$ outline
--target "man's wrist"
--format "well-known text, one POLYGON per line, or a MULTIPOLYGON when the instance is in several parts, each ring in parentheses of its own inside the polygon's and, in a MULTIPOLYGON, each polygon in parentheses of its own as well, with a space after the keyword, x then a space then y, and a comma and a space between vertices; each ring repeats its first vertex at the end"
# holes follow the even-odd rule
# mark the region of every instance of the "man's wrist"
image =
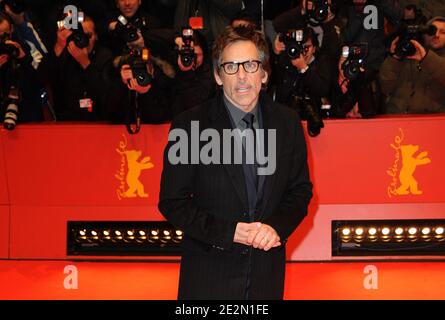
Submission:
POLYGON ((309 68, 309 67, 310 66, 306 65, 298 71, 302 74, 306 73, 309 68))

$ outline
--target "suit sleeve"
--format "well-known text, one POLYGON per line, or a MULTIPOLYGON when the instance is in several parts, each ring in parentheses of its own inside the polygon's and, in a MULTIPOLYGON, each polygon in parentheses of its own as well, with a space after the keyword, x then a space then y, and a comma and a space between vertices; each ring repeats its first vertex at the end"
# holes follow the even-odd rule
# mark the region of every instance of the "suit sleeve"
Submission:
POLYGON ((294 146, 292 154, 292 164, 289 176, 286 190, 282 197, 280 205, 277 211, 263 222, 274 228, 280 237, 281 242, 285 242, 302 221, 307 214, 308 205, 312 196, 312 184, 309 178, 309 171, 307 161, 307 155, 306 144, 301 124, 297 116, 298 120, 293 133, 294 137, 292 140, 294 146))
MULTIPOLYGON (((168 221, 181 230, 189 237, 207 244, 227 250, 231 248, 237 222, 224 220, 213 215, 209 212, 203 210, 199 207, 194 199, 193 184, 194 186, 196 172, 198 165, 190 164, 173 164, 169 160, 169 150, 176 144, 178 140, 173 141, 169 141, 166 148, 164 152, 164 165, 161 179, 160 198, 158 207, 160 211, 168 221)), ((186 124, 178 117, 172 125, 169 134, 169 140, 173 130, 180 130, 188 136, 187 140, 190 146, 190 123, 186 124)), ((188 154, 188 159, 190 163, 190 154, 188 154)))

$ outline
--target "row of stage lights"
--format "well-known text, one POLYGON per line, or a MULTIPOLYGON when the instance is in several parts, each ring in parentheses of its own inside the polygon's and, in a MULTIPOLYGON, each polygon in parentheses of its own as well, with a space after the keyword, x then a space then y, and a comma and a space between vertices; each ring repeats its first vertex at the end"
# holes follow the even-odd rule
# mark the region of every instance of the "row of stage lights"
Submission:
POLYGON ((121 242, 152 243, 150 244, 161 243, 167 243, 171 242, 176 243, 180 243, 183 237, 183 233, 181 230, 167 229, 113 229, 109 228, 101 230, 97 228, 91 229, 83 228, 76 231, 75 242, 107 242, 112 243, 121 242))
POLYGON ((93 255, 175 255, 179 252, 181 243, 184 235, 182 231, 177 229, 165 221, 149 221, 145 222, 137 221, 121 221, 115 222, 103 221, 105 222, 70 221, 68 227, 67 251, 69 255, 83 255, 81 254, 93 255))
POLYGON ((344 226, 340 229, 340 233, 342 242, 352 242, 350 241, 359 242, 365 241, 374 242, 379 241, 386 242, 393 241, 397 242, 410 241, 441 241, 445 240, 445 231, 444 226, 439 225, 434 227, 428 226, 419 227, 413 226, 406 227, 400 226, 393 227, 385 226, 379 227, 371 226, 367 227, 361 226, 344 226))
POLYGON ((398 220, 336 220, 332 221, 332 256, 383 256, 387 255, 398 256, 404 256, 411 255, 415 256, 432 255, 441 256, 445 255, 445 219, 402 219, 398 220))

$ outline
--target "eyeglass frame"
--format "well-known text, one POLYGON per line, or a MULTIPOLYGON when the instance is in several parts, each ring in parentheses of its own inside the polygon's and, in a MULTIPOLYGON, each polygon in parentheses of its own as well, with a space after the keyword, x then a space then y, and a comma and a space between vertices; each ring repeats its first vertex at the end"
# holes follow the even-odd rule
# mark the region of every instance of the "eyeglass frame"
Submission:
POLYGON ((219 69, 221 69, 222 68, 227 75, 233 75, 237 74, 239 70, 239 66, 242 65, 245 72, 250 73, 256 73, 261 65, 262 65, 262 61, 254 59, 255 60, 248 60, 241 62, 231 61, 222 63, 219 65, 219 69), (250 72, 246 70, 245 66, 246 65, 244 64, 249 62, 253 62, 257 63, 257 67, 255 71, 250 72), (237 66, 237 68, 235 72, 233 73, 228 73, 225 68, 226 67, 224 66, 229 64, 236 64, 237 66))

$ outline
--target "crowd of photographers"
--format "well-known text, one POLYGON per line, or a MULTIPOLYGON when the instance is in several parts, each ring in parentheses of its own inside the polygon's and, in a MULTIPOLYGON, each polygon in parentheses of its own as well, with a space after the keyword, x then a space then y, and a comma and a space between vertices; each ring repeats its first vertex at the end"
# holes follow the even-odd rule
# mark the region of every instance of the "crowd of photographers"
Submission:
POLYGON ((4 127, 12 131, 17 123, 49 120, 66 121, 108 121, 125 124, 131 133, 137 132, 141 123, 167 123, 179 113, 205 101, 214 95, 216 90, 210 53, 213 41, 228 24, 255 27, 263 30, 270 44, 272 72, 271 79, 266 89, 275 100, 298 110, 302 118, 308 121, 308 134, 316 137, 323 127, 324 118, 370 118, 380 114, 432 113, 445 112, 445 7, 441 1, 416 0, 308 0, 294 1, 226 0, 104 0, 88 1, 0 0, 0 101, 4 127))

